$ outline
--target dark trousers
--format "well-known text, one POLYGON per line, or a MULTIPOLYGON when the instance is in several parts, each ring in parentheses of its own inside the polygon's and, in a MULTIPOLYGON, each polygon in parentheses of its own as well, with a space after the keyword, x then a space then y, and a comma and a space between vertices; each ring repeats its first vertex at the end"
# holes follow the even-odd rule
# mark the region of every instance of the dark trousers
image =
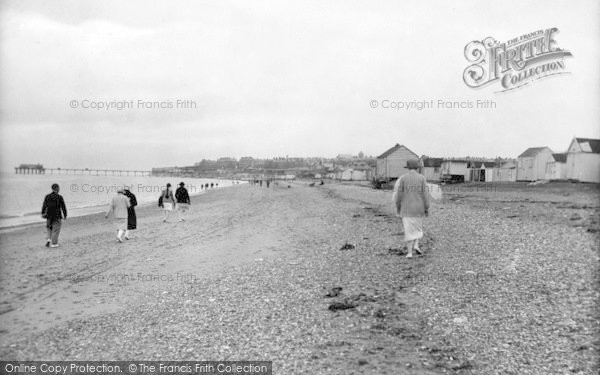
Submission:
POLYGON ((47 221, 46 225, 47 229, 47 239, 50 239, 52 244, 58 244, 58 238, 60 233, 61 225, 61 219, 53 218, 55 219, 48 218, 47 221))

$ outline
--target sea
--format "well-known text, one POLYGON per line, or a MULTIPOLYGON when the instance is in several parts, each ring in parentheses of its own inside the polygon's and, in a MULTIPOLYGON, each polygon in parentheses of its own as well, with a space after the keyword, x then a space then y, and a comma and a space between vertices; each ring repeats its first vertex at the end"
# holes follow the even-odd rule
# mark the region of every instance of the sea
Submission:
POLYGON ((53 174, 31 175, 6 172, 0 172, 0 228, 4 229, 45 222, 41 217, 41 209, 45 195, 51 192, 51 185, 56 182, 60 187, 60 192, 66 203, 69 217, 82 216, 106 211, 109 203, 119 187, 129 186, 131 192, 135 194, 139 205, 152 204, 158 204, 158 199, 167 183, 171 183, 173 190, 177 188, 180 182, 184 182, 190 196, 202 194, 211 189, 218 189, 246 183, 242 181, 200 178, 163 177, 145 176, 61 175, 53 174), (208 184, 208 190, 204 187, 208 184))

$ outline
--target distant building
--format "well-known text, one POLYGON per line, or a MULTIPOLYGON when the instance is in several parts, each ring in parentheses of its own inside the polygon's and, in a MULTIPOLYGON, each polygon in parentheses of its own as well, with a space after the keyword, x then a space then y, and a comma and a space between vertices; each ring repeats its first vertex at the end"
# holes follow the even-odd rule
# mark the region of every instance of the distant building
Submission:
POLYGON ((470 172, 470 176, 469 180, 473 182, 489 182, 512 181, 516 181, 516 164, 512 161, 505 161, 497 159, 490 159, 486 160, 472 161, 469 164, 470 172))
POLYGON ((218 169, 236 169, 237 167, 237 161, 235 158, 227 157, 222 157, 218 159, 217 159, 216 163, 218 169))
POLYGON ((178 167, 174 166, 176 167, 156 167, 151 169, 151 174, 154 176, 175 176, 182 175, 186 173, 185 167, 178 167))
POLYGON ((567 153, 553 153, 551 158, 547 161, 545 180, 563 180, 567 178, 567 153))
POLYGON ((366 170, 357 170, 349 168, 343 171, 339 172, 338 171, 337 177, 339 180, 346 181, 365 181, 369 179, 370 171, 366 170))
POLYGON ((305 162, 304 158, 292 157, 275 157, 266 161, 260 166, 267 169, 277 170, 281 170, 293 168, 303 168, 308 166, 308 163, 305 162))
POLYGON ((533 181, 546 179, 546 167, 548 162, 552 157, 552 152, 549 147, 542 146, 544 147, 535 147, 529 148, 517 157, 517 181, 533 181))
POLYGON ((444 159, 441 164, 441 169, 442 179, 447 180, 460 181, 464 182, 469 181, 470 177, 470 172, 469 165, 470 161, 466 159, 444 159))
POLYGON ((356 159, 350 163, 350 168, 354 169, 365 170, 370 170, 372 167, 369 162, 368 160, 362 160, 356 159))
POLYGON ((491 170, 492 164, 481 161, 472 161, 468 163, 469 173, 469 181, 478 182, 487 182, 492 181, 492 175, 491 170))
POLYGON ((494 181, 499 182, 512 182, 516 181, 517 171, 517 162, 513 160, 509 160, 511 161, 506 161, 502 162, 498 165, 494 171, 494 181))
POLYGON ((203 159, 202 161, 195 164, 198 170, 203 171, 213 171, 217 170, 217 164, 214 160, 203 159))
POLYGON ((413 158, 418 159, 418 155, 403 145, 397 144, 377 157, 376 166, 376 178, 397 178, 404 174, 408 173, 408 169, 405 168, 408 160, 413 158))
POLYGON ((421 173, 426 177, 427 181, 441 181, 441 166, 444 158, 421 157, 421 173))
POLYGON ((322 168, 329 171, 334 169, 334 163, 332 162, 323 162, 322 164, 322 168))
POLYGON ((245 169, 254 167, 254 158, 252 157, 241 157, 238 163, 239 168, 241 169, 245 169))
POLYGON ((568 149, 567 154, 566 169, 567 167, 566 178, 583 182, 600 182, 600 139, 578 138, 574 138, 571 143, 568 149))

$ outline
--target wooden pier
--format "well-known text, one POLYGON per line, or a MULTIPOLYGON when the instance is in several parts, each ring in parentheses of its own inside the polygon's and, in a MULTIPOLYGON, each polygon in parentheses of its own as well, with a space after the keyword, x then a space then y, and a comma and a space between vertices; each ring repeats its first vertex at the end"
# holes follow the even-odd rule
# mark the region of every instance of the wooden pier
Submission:
POLYGON ((22 164, 17 167, 15 167, 15 173, 18 174, 44 174, 45 172, 43 165, 39 164, 22 164))
POLYGON ((134 170, 123 170, 105 169, 73 168, 45 168, 40 164, 22 164, 18 167, 15 167, 15 174, 36 174, 79 175, 110 176, 152 176, 152 171, 134 170))

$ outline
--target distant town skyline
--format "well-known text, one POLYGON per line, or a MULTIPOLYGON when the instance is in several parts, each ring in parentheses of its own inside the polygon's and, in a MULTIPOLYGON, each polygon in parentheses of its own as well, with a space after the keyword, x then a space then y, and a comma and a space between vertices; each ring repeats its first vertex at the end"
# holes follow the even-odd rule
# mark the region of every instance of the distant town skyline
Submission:
POLYGON ((215 160, 221 156, 268 158, 281 156, 334 158, 337 154, 359 153, 376 156, 399 142, 417 153, 437 157, 488 156, 515 157, 529 147, 547 146, 556 152, 565 151, 573 137, 600 138, 600 35, 598 28, 599 3, 591 0, 568 3, 563 1, 501 2, 468 0, 459 2, 432 1, 322 2, 237 1, 162 3, 59 0, 51 3, 37 0, 7 0, 0 8, 0 170, 7 171, 22 163, 41 163, 48 167, 149 169, 158 166, 192 165, 204 158, 215 160), (462 77, 470 62, 464 57, 467 44, 490 37, 504 43, 529 33, 555 27, 555 45, 573 54, 563 61, 567 73, 542 79, 518 89, 499 93, 494 87, 471 88, 462 77))
MULTIPOLYGON (((347 157, 358 160, 377 159, 379 155, 365 155, 361 158, 358 154, 339 154, 333 157, 313 156, 294 156, 290 155, 282 156, 275 156, 266 158, 262 158, 250 156, 237 157, 223 156, 215 158, 202 158, 201 160, 179 165, 157 165, 147 169, 148 171, 154 168, 169 167, 188 167, 196 165, 205 160, 209 161, 216 162, 222 159, 232 159, 239 162, 246 158, 250 158, 256 161, 265 161, 283 159, 321 160, 325 161, 344 160, 349 160, 347 157)), ((517 156, 495 156, 469 155, 456 155, 448 157, 441 157, 434 155, 421 154, 420 157, 434 158, 453 159, 493 160, 497 159, 516 160, 517 156)), ((111 169, 103 166, 74 167, 67 165, 62 166, 46 165, 40 162, 33 163, 19 163, 6 170, 2 170, 2 172, 8 172, 13 171, 23 165, 39 165, 47 169, 51 168, 54 169, 60 168, 65 169, 69 168, 82 169, 88 168, 91 169, 111 169)), ((136 170, 140 171, 145 169, 128 168, 125 166, 121 166, 120 169, 127 170, 136 170)))

